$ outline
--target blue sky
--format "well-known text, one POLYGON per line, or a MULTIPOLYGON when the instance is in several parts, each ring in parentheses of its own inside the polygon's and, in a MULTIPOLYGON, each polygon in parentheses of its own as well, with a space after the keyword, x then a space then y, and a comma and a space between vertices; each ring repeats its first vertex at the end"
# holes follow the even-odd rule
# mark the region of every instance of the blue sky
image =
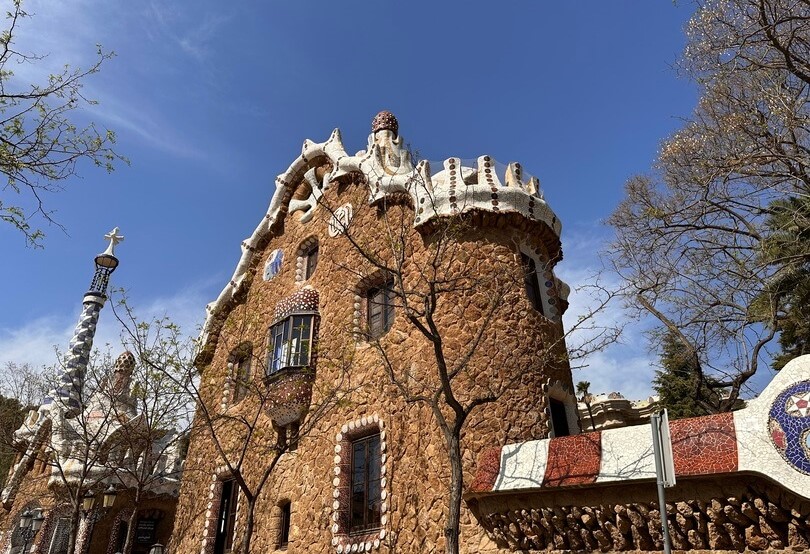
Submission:
MULTIPOLYGON (((671 69, 684 43, 683 28, 693 6, 669 1, 497 2, 261 2, 70 0, 27 2, 26 6, 35 16, 25 22, 17 44, 23 49, 49 55, 38 68, 20 68, 18 79, 69 64, 88 66, 98 43, 118 54, 86 85, 86 94, 101 101, 84 115, 118 133, 118 150, 132 161, 109 175, 88 166, 61 193, 48 196, 46 201, 68 233, 46 227, 45 250, 31 250, 11 227, 0 227, 0 249, 4 258, 0 315, 0 361, 43 363, 52 358, 52 345, 66 346, 92 273, 92 257, 104 247, 101 236, 117 224, 127 238, 117 251, 121 262, 113 283, 126 288, 142 315, 165 312, 192 327, 229 277, 240 255, 239 245, 263 215, 274 190, 273 180, 299 152, 304 138, 321 142, 338 126, 350 153, 365 147, 371 119, 382 108, 396 113, 402 134, 425 159, 489 155, 502 162, 517 161, 539 178, 549 202, 563 222, 565 259, 557 271, 573 285, 597 265, 596 253, 609 231, 600 224, 621 198, 624 181, 633 174, 648 171, 661 141, 694 106, 697 91, 671 69)), ((622 344, 594 358, 589 369, 573 377, 591 379, 594 391, 620 390, 630 397, 648 395, 651 359, 635 326, 622 344)), ((117 332, 109 309, 105 309, 99 331, 101 342, 114 340, 117 332)))

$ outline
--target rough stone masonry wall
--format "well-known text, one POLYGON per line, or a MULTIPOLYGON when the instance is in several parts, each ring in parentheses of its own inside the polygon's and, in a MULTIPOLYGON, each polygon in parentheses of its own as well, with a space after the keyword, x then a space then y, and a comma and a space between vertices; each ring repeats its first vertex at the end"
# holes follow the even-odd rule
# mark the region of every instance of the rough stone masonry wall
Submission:
POLYGON ((6 531, 0 542, 0 552, 4 551, 10 539, 10 531, 18 524, 20 516, 24 511, 30 508, 41 508, 46 510, 52 507, 54 501, 53 496, 47 486, 49 466, 35 458, 21 483, 20 488, 11 506, 0 510, 0 528, 6 531))
MULTIPOLYGON (((586 551, 659 551, 663 549, 660 514, 653 483, 605 487, 601 490, 572 490, 567 493, 524 495, 485 499, 477 507, 480 521, 500 549, 511 551, 563 550, 586 551)), ((809 503, 758 477, 746 482, 738 476, 719 480, 693 480, 682 483, 668 491, 667 511, 673 548, 678 550, 753 551, 789 549, 802 551, 810 547, 809 503)))
MULTIPOLYGON (((334 409, 328 412, 310 433, 301 438, 297 451, 284 454, 258 501, 252 552, 273 552, 277 547, 281 503, 292 501, 289 552, 334 552, 335 469, 340 432, 350 423, 375 416, 384 422, 386 449, 386 517, 379 552, 430 552, 442 548, 449 470, 440 433, 428 407, 407 403, 389 382, 374 348, 355 339, 354 328, 358 302, 358 282, 369 270, 344 237, 332 237, 326 232, 331 213, 320 206, 311 221, 302 224, 295 213, 288 215, 256 260, 249 292, 224 323, 215 351, 202 376, 209 406, 218 407, 222 401, 229 353, 245 340, 253 343, 253 374, 259 387, 266 363, 267 333, 277 303, 308 284, 320 293, 320 340, 313 407, 322 402, 324 390, 338 386, 349 395, 334 409), (320 260, 312 279, 296 284, 295 251, 314 235, 320 243, 320 260), (285 255, 278 274, 267 282, 261 279, 265 261, 279 247, 285 255)), ((503 228, 503 221, 484 230, 469 229, 449 270, 449 274, 487 277, 501 271, 512 286, 468 371, 458 379, 464 390, 510 384, 502 398, 473 414, 463 434, 463 457, 468 484, 477 454, 484 446, 545 437, 548 431, 542 386, 549 378, 571 385, 570 372, 565 364, 538 359, 537 351, 560 331, 560 325, 533 312, 524 291, 517 246, 525 242, 526 232, 503 228)), ((186 554, 210 551, 212 540, 203 548, 201 539, 216 514, 216 480, 222 477, 222 462, 202 431, 193 438, 186 464, 171 551, 186 554)), ((413 385, 434 379, 432 348, 398 312, 393 327, 381 340, 399 369, 413 385)), ((448 338, 446 349, 453 360, 464 350, 485 311, 487 291, 481 289, 472 295, 447 298, 439 308, 438 323, 448 338)), ((360 241, 382 254, 386 247, 382 213, 367 203, 368 191, 362 183, 335 186, 326 191, 326 201, 336 207, 350 202, 354 209, 353 229, 360 241)), ((269 459, 268 447, 276 438, 269 421, 264 415, 260 420, 264 433, 251 445, 244 465, 249 481, 254 482, 269 459)), ((465 551, 475 552, 491 542, 466 508, 462 518, 462 544, 465 551)), ((415 281, 427 251, 421 236, 408 224, 408 279, 415 281)), ((227 408, 230 415, 255 412, 255 402, 249 397, 227 408)), ((389 206, 389 218, 413 222, 409 206, 389 206)), ((231 451, 239 445, 238 433, 234 429, 222 434, 231 451)), ((241 540, 244 501, 239 504, 236 541, 241 540)))

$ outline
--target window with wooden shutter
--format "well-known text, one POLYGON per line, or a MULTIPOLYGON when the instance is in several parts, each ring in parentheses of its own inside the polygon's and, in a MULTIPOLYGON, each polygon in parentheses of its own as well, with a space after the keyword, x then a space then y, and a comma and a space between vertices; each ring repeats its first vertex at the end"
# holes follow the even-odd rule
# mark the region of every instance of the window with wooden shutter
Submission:
POLYGON ((249 385, 251 376, 251 356, 248 354, 236 359, 233 363, 232 375, 234 382, 233 402, 238 402, 245 397, 249 389, 249 385))
POLYGON ((314 273, 317 266, 319 254, 319 247, 317 243, 314 246, 310 247, 308 251, 304 254, 304 280, 310 279, 314 273))
POLYGON ((281 511, 278 546, 280 548, 285 548, 288 546, 289 540, 291 517, 291 503, 286 501, 281 507, 281 511))
POLYGON ((235 480, 230 479, 222 482, 222 490, 220 500, 220 507, 218 516, 214 546, 214 554, 225 554, 233 551, 233 547, 236 516, 236 511, 238 492, 238 486, 235 480))
POLYGON ((387 332, 393 324, 395 313, 395 296, 393 279, 378 287, 369 289, 367 293, 367 318, 368 330, 370 338, 378 338, 387 332))

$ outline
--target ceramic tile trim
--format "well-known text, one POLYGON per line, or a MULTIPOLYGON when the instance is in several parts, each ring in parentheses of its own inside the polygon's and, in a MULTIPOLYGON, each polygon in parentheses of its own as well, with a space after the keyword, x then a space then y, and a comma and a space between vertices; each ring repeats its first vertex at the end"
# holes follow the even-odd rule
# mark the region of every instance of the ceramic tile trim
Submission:
POLYGON ((340 432, 336 436, 333 476, 332 531, 332 545, 338 554, 347 554, 359 552, 367 552, 378 549, 388 535, 387 527, 389 516, 390 500, 387 439, 387 431, 383 420, 377 413, 358 418, 343 425, 340 432), (367 533, 359 535, 348 535, 349 501, 351 490, 351 455, 350 450, 352 441, 378 432, 380 436, 381 466, 381 515, 380 528, 371 530, 367 533))
MULTIPOLYGON (((781 370, 758 398, 750 401, 745 408, 735 412, 671 421, 670 427, 677 478, 746 472, 760 474, 799 496, 810 499, 810 433, 810 355, 795 358, 781 370)), ((478 493, 587 485, 655 479, 655 472, 652 451, 652 432, 649 424, 572 436, 532 441, 491 449, 489 455, 480 459, 471 492, 478 493), (493 452, 499 453, 499 463, 492 463, 493 452)))
MULTIPOLYGON (((512 163, 507 166, 506 183, 496 183, 494 171, 486 175, 487 165, 495 162, 488 156, 480 156, 477 161, 479 173, 483 171, 482 183, 466 185, 461 177, 464 171, 473 169, 461 166, 460 158, 449 158, 443 162, 444 169, 432 175, 429 161, 423 159, 414 167, 404 141, 387 122, 368 137, 368 148, 350 157, 346 151, 339 130, 335 129, 327 140, 321 143, 305 140, 300 154, 275 181, 276 189, 266 213, 251 235, 241 243, 241 256, 230 280, 215 300, 206 307, 207 314, 201 337, 204 350, 217 315, 226 310, 244 285, 258 246, 272 230, 277 222, 288 213, 303 211, 299 219, 305 223, 313 216, 319 198, 337 179, 358 171, 365 177, 369 190, 369 203, 374 204, 391 195, 404 193, 411 196, 415 210, 414 226, 419 227, 438 217, 450 216, 465 212, 484 211, 495 213, 517 213, 529 220, 544 223, 559 240, 562 224, 545 201, 536 178, 531 178, 525 182, 520 164, 512 163), (319 181, 314 167, 307 169, 312 160, 326 157, 332 165, 332 172, 319 181), (291 196, 302 175, 313 190, 307 200, 293 200, 291 196)), ((559 282, 560 297, 567 297, 568 286, 559 282)))

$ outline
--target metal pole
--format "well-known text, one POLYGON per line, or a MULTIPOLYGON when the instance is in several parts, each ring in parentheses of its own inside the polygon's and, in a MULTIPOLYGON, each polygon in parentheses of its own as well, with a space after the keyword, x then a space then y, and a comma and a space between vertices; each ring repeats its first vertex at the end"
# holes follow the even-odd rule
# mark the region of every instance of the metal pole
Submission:
POLYGON ((663 538, 664 554, 671 554, 671 547, 664 488, 664 482, 661 439, 660 430, 661 419, 659 414, 653 414, 651 417, 652 433, 657 486, 660 513, 661 527, 663 538))

